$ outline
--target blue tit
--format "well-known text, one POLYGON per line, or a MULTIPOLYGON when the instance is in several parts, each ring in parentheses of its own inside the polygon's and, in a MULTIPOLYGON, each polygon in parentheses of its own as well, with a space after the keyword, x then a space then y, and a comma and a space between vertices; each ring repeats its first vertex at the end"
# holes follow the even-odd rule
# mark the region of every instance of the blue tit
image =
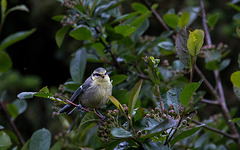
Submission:
MULTIPOLYGON (((79 102, 79 109, 82 106, 89 109, 94 109, 94 111, 107 103, 109 99, 108 96, 112 94, 112 84, 106 70, 103 68, 99 67, 92 73, 90 77, 88 77, 84 83, 76 90, 70 99, 70 101, 75 102, 73 103, 79 102)), ((72 112, 76 107, 70 104, 68 104, 58 111, 59 115, 60 113, 64 113, 71 114, 72 112)), ((99 112, 98 113, 102 116, 99 112)))

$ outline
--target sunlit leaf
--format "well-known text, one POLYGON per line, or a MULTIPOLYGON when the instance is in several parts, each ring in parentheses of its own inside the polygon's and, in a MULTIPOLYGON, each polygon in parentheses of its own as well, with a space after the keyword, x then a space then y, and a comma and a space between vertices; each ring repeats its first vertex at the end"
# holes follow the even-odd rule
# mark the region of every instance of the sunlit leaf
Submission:
POLYGON ((178 23, 180 28, 182 28, 188 25, 189 23, 190 17, 190 13, 186 12, 182 12, 182 13, 179 19, 179 23, 178 23))
POLYGON ((121 83, 122 82, 126 79, 127 79, 127 76, 125 75, 118 75, 120 74, 112 76, 111 75, 111 80, 113 80, 112 86, 113 85, 114 86, 121 83))
POLYGON ((174 29, 178 26, 178 22, 179 20, 178 15, 174 14, 165 14, 163 17, 164 22, 169 26, 174 29))
POLYGON ((192 82, 194 83, 191 83, 186 86, 185 86, 180 95, 180 101, 183 106, 185 106, 186 109, 191 98, 194 93, 198 88, 201 84, 202 83, 198 83, 192 82))
POLYGON ((136 28, 132 26, 128 25, 119 25, 114 28, 115 32, 120 34, 124 36, 126 36, 131 35, 135 30, 136 32, 136 28))
POLYGON ((70 73, 73 81, 76 83, 80 84, 82 81, 83 76, 85 71, 87 60, 87 52, 85 48, 80 48, 76 53, 74 57, 75 58, 72 58, 70 65, 70 73))
POLYGON ((30 150, 46 150, 50 148, 51 140, 51 134, 48 130, 43 128, 43 129, 38 130, 34 132, 30 139, 30 141, 29 146, 30 150))
POLYGON ((220 17, 220 14, 219 13, 215 13, 213 14, 208 14, 207 17, 207 22, 209 26, 214 27, 220 17))
POLYGON ((136 3, 132 3, 132 7, 134 10, 143 14, 148 12, 149 11, 147 7, 144 5, 140 3, 134 2, 136 3))
POLYGON ((33 95, 37 92, 22 92, 18 94, 17 97, 22 100, 25 99, 33 98, 33 95))
POLYGON ((192 56, 196 56, 199 53, 204 41, 204 31, 200 29, 200 30, 197 29, 192 32, 190 30, 190 34, 187 42, 187 47, 189 51, 189 52, 192 56))
POLYGON ((59 22, 62 20, 65 15, 55 15, 57 16, 53 16, 52 19, 59 22))
POLYGON ((108 96, 110 100, 121 112, 125 117, 127 120, 128 118, 123 108, 123 107, 117 99, 112 96, 108 96))
POLYGON ((142 80, 138 82, 133 88, 130 94, 128 106, 128 111, 130 116, 132 116, 133 110, 136 104, 137 99, 142 85, 143 80, 142 80))
POLYGON ((9 70, 12 66, 12 61, 9 55, 4 51, 0 51, 0 72, 5 72, 9 70))
POLYGON ((0 131, 0 149, 7 150, 12 144, 10 137, 3 131, 0 131))
POLYGON ((132 134, 128 131, 122 128, 118 127, 117 128, 113 128, 111 131, 112 136, 116 137, 117 138, 127 138, 132 137, 132 134))
POLYGON ((7 9, 7 0, 1 0, 1 15, 3 18, 7 9))
POLYGON ((4 39, 0 44, 0 51, 1 51, 14 44, 15 43, 20 41, 26 38, 32 34, 36 31, 36 29, 32 29, 27 31, 22 31, 12 34, 4 39))
POLYGON ((184 131, 178 135, 171 141, 170 142, 170 143, 172 146, 177 142, 183 139, 192 135, 202 128, 204 125, 205 124, 201 125, 186 131, 184 131))
POLYGON ((63 27, 57 31, 55 38, 56 42, 59 48, 60 47, 61 47, 63 40, 69 28, 69 26, 64 26, 66 27, 63 27))
POLYGON ((72 30, 69 34, 70 36, 77 40, 87 40, 92 39, 92 35, 91 32, 88 27, 84 26, 80 26, 72 30))
POLYGON ((231 77, 231 81, 233 85, 233 86, 238 87, 236 88, 240 89, 240 71, 235 71, 237 72, 232 73, 230 79, 231 77))

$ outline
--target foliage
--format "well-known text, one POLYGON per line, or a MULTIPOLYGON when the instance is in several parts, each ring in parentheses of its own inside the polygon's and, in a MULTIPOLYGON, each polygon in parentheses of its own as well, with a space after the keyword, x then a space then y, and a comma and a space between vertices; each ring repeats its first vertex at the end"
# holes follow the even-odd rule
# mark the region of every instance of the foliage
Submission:
MULTIPOLYGON (((144 36, 150 24, 149 20, 150 16, 155 15, 158 5, 152 5, 135 2, 131 2, 132 12, 122 12, 122 6, 126 2, 117 0, 91 1, 60 0, 61 5, 67 9, 67 14, 52 17, 63 25, 57 32, 55 37, 58 48, 64 45, 65 36, 69 36, 82 45, 74 52, 69 67, 71 79, 59 86, 59 91, 53 93, 49 91, 48 87, 44 87, 37 92, 22 92, 17 95, 19 99, 5 106, 0 98, 1 106, 10 116, 13 121, 24 112, 27 106, 26 99, 36 98, 53 100, 56 109, 69 102, 67 100, 76 89, 83 83, 84 75, 88 63, 100 64, 108 70, 112 72, 111 77, 114 86, 113 95, 109 97, 110 101, 105 108, 105 119, 101 119, 92 112, 75 114, 74 120, 65 114, 58 114, 54 111, 53 116, 58 118, 62 125, 62 132, 55 136, 56 144, 51 141, 51 133, 46 128, 35 131, 29 140, 23 145, 22 149, 75 149, 79 149, 88 147, 94 149, 197 149, 219 148, 226 149, 236 149, 239 144, 239 139, 234 136, 239 134, 234 123, 239 127, 239 117, 231 119, 237 111, 229 111, 221 92, 220 80, 217 75, 230 64, 230 60, 225 57, 229 54, 227 45, 221 43, 216 46, 209 43, 204 43, 204 36, 210 34, 204 29, 193 29, 189 27, 195 21, 198 11, 188 11, 192 8, 187 8, 177 13, 172 10, 166 11, 161 22, 165 27, 167 31, 157 36, 144 36), (207 117, 204 123, 198 121, 197 111, 206 105, 202 103, 220 105, 226 114, 215 115, 207 117), (206 69, 214 72, 216 79, 217 88, 213 88, 207 79, 197 67, 197 57, 203 61, 206 69), (215 100, 205 100, 206 92, 199 89, 204 82, 215 100), (195 77, 194 70, 199 74, 200 78, 195 77), (190 74, 189 79, 186 77, 190 74)), ((11 61, 4 49, 31 34, 34 30, 18 33, 1 42, 0 50, 3 54, 0 58, 0 68, 3 72, 9 69, 11 61)), ((19 143, 18 139, 15 134, 10 134, 3 130, 0 134, 0 148, 8 148, 13 146, 11 142, 14 138, 19 143)), ((240 94, 239 71, 235 71, 231 76, 234 92, 238 98, 240 94)), ((219 18, 219 14, 212 14, 207 17, 207 23, 213 30, 219 18)), ((2 0, 2 13, 6 13, 6 1, 2 0)), ((228 5, 239 11, 238 6, 233 3, 228 5)), ((235 28, 238 36, 240 28, 235 28)))

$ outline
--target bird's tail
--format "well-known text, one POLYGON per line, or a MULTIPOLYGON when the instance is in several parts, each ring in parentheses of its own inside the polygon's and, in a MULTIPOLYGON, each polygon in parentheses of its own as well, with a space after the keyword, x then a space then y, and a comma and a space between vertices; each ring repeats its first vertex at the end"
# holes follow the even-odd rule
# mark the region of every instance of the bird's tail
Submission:
POLYGON ((58 114, 64 113, 68 114, 68 115, 72 113, 76 107, 72 106, 74 105, 68 104, 66 105, 58 111, 58 114))

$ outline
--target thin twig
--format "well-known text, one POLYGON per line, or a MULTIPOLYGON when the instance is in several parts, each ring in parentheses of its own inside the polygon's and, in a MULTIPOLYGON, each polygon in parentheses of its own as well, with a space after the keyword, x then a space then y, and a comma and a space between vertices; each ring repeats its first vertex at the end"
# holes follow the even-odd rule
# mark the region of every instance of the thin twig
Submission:
POLYGON ((157 85, 157 90, 160 104, 161 110, 161 114, 163 114, 163 110, 161 98, 159 87, 159 85, 157 85))
MULTIPOLYGON (((206 126, 202 126, 205 128, 212 131, 220 134, 228 138, 235 139, 235 137, 229 134, 215 128, 205 125, 206 126)), ((199 125, 203 124, 205 123, 198 122, 200 121, 192 120, 192 122, 199 125)))
POLYGON ((26 143, 25 142, 23 138, 16 125, 14 122, 15 121, 11 119, 11 117, 6 109, 6 105, 1 102, 0 101, 0 106, 2 109, 5 115, 5 116, 9 122, 14 132, 17 136, 20 142, 21 147, 22 146, 26 143))
POLYGON ((215 100, 213 100, 201 99, 200 101, 207 104, 215 105, 219 105, 219 102, 215 100))

